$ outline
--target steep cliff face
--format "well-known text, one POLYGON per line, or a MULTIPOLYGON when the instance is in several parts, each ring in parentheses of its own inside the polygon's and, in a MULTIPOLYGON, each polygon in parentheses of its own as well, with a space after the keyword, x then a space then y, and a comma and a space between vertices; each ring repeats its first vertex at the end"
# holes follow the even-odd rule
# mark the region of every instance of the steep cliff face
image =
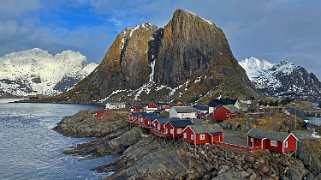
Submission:
POLYGON ((148 23, 146 24, 139 25, 133 28, 129 28, 118 35, 106 54, 103 60, 96 70, 81 82, 72 90, 65 95, 59 96, 67 98, 71 101, 90 102, 88 101, 102 99, 106 97, 116 90, 129 89, 136 89, 149 80, 149 75, 151 71, 150 65, 151 57, 150 52, 153 50, 149 49, 152 45, 158 32, 158 28, 148 23))
POLYGON ((179 9, 175 11, 172 20, 165 26, 162 40, 161 40, 155 72, 155 78, 157 83, 164 84, 175 87, 185 82, 194 71, 200 71, 207 70, 212 65, 217 62, 218 63, 223 60, 228 65, 236 65, 237 63, 234 59, 228 43, 222 30, 214 25, 213 23, 187 11, 179 9))
POLYGON ((178 100, 190 102, 202 102, 221 95, 229 97, 240 98, 244 99, 257 96, 254 89, 245 72, 239 65, 233 56, 226 38, 222 30, 211 22, 202 18, 191 12, 179 9, 175 11, 173 17, 164 28, 158 28, 149 24, 144 24, 133 28, 129 28, 119 34, 114 42, 106 54, 102 62, 96 70, 80 83, 72 90, 65 94, 57 97, 58 99, 76 102, 107 101, 146 102, 160 100, 168 101, 173 100, 178 100))

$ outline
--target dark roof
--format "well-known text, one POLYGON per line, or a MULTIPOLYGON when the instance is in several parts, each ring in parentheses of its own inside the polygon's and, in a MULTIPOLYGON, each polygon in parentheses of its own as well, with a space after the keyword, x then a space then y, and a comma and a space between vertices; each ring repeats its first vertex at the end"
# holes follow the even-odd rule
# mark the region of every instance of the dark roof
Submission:
POLYGON ((156 106, 161 106, 170 105, 168 103, 164 102, 158 102, 154 104, 158 105, 156 106))
POLYGON ((225 99, 221 98, 222 99, 216 99, 212 100, 209 104, 210 107, 216 107, 222 105, 234 105, 236 101, 236 100, 229 99, 225 99))
POLYGON ((278 132, 267 130, 265 130, 257 128, 253 128, 248 134, 248 136, 249 136, 260 139, 268 138, 267 139, 275 140, 283 142, 289 135, 289 133, 285 132, 278 132))
POLYGON ((170 121, 174 120, 166 117, 160 116, 157 118, 157 119, 160 124, 165 124, 169 121, 170 121))
POLYGON ((130 107, 132 108, 142 109, 145 108, 141 105, 136 105, 134 106, 130 107))
POLYGON ((239 112, 240 110, 233 105, 222 105, 222 106, 232 113, 239 112))
POLYGON ((162 110, 157 110, 153 111, 153 113, 160 113, 164 111, 162 110))
POLYGON ((147 113, 145 112, 132 112, 132 114, 131 112, 132 116, 137 116, 142 115, 143 117, 147 115, 147 113))
POLYGON ((218 132, 224 132, 224 130, 217 124, 200 124, 198 125, 192 125, 188 126, 193 130, 193 132, 198 134, 201 133, 210 133, 210 134, 218 132))
POLYGON ((195 106, 192 106, 198 110, 205 111, 209 111, 209 106, 203 105, 194 105, 195 106))
POLYGON ((191 106, 173 106, 172 108, 178 113, 191 113, 195 112, 196 114, 197 110, 191 106))
POLYGON ((155 114, 151 113, 147 114, 144 118, 148 117, 148 119, 152 121, 161 117, 162 117, 164 116, 159 116, 155 114))
POLYGON ((185 127, 184 128, 190 125, 194 125, 193 124, 190 120, 184 120, 172 119, 170 122, 171 125, 176 128, 181 128, 185 127))

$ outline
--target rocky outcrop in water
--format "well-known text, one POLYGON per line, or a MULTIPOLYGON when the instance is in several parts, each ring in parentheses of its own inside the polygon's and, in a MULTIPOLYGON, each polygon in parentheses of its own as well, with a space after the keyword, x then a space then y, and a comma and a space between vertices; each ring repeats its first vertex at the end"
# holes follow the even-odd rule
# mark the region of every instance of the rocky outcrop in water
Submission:
POLYGON ((65 117, 61 120, 54 129, 58 132, 66 136, 77 137, 102 137, 112 133, 120 131, 122 132, 126 131, 127 123, 121 119, 128 117, 128 113, 123 113, 125 114, 120 113, 110 112, 107 117, 98 118, 94 116, 95 111, 80 111, 74 115, 65 117))

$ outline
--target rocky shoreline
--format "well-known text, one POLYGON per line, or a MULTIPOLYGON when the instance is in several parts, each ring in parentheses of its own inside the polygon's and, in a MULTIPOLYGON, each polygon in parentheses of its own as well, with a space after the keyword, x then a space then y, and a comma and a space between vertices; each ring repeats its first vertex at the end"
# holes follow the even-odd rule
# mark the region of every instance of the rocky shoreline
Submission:
POLYGON ((154 137, 138 127, 133 127, 130 129, 124 118, 111 121, 98 119, 88 115, 93 113, 89 111, 84 111, 69 117, 65 117, 57 126, 55 130, 65 135, 76 137, 102 137, 91 142, 77 145, 74 149, 66 150, 65 154, 77 154, 94 158, 109 155, 117 155, 117 159, 112 163, 104 166, 98 167, 94 170, 98 172, 113 172, 113 174, 105 179, 254 179, 321 179, 321 163, 319 155, 321 151, 321 143, 320 139, 316 139, 300 141, 300 147, 298 150, 298 159, 282 154, 274 153, 267 151, 250 152, 216 145, 191 146, 179 140, 172 141, 154 137))

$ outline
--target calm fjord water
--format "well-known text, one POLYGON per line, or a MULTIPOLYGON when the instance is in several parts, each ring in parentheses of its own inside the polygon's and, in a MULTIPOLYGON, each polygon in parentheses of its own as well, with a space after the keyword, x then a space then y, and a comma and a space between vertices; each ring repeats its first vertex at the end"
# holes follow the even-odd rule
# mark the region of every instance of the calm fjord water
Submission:
POLYGON ((90 139, 78 138, 71 138, 65 137, 51 129, 61 120, 63 116, 71 115, 83 109, 95 109, 95 106, 74 105, 54 104, 26 104, 6 103, 0 102, 0 179, 101 179, 107 174, 101 174, 95 173, 89 169, 109 163, 113 160, 110 156, 94 160, 85 160, 78 156, 65 155, 62 152, 78 143, 87 141, 90 139))

